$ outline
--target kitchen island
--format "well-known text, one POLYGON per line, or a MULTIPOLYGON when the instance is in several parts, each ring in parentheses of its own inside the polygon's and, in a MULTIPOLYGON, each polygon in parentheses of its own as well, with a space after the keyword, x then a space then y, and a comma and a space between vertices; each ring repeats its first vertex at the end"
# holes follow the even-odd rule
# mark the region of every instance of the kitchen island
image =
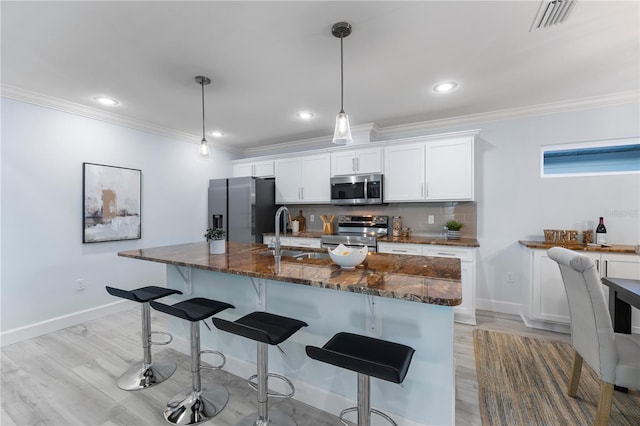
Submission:
MULTIPOLYGON (((262 310, 303 320, 310 324, 281 345, 286 357, 277 348, 269 347, 269 370, 290 378, 296 387, 296 399, 335 414, 348 406, 356 405, 356 374, 311 360, 305 355, 305 345, 321 346, 336 332, 345 331, 369 335, 411 346, 416 350, 408 375, 402 385, 372 379, 372 406, 388 413, 401 425, 454 424, 455 374, 453 351, 453 307, 461 303, 460 264, 459 259, 383 254, 369 254, 363 264, 352 270, 342 269, 327 259, 299 259, 283 256, 280 270, 276 271, 274 259, 265 246, 260 244, 227 243, 227 254, 210 255, 207 242, 203 242, 120 252, 119 256, 167 264, 167 286, 184 291, 191 297, 207 297, 231 303, 237 308, 219 313, 222 318, 233 320, 254 310, 262 310)), ((229 359, 224 369, 243 378, 255 373, 255 343, 215 330, 211 333, 202 332, 203 347, 221 350, 229 359)), ((171 327, 176 340, 183 338, 185 352, 188 333, 185 325, 175 321, 171 327)), ((279 390, 276 381, 269 386, 279 390)))

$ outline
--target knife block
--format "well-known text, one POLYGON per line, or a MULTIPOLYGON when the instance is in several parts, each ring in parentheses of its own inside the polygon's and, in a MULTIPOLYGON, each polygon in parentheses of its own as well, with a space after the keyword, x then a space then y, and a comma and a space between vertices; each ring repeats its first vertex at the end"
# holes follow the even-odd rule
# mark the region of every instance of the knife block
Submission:
POLYGON ((333 223, 327 222, 325 223, 323 223, 323 234, 330 235, 332 235, 334 230, 333 223))

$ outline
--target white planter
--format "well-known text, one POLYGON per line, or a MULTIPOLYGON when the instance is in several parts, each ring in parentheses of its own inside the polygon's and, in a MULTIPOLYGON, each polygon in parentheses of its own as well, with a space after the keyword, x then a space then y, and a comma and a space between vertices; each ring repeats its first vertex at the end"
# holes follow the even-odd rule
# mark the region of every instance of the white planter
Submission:
POLYGON ((459 240, 460 238, 460 231, 447 230, 446 234, 446 238, 449 240, 459 240))
POLYGON ((226 249, 226 240, 210 240, 210 254, 221 254, 225 253, 226 249))

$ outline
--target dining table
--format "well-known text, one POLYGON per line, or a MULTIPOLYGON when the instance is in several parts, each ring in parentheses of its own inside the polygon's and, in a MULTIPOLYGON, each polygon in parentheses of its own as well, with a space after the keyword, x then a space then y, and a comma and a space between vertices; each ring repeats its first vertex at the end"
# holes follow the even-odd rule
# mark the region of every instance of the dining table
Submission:
MULTIPOLYGON (((631 334, 632 328, 632 306, 640 309, 640 280, 623 278, 609 277, 604 277, 601 282, 609 288, 609 309, 614 331, 620 333, 631 334)), ((628 392, 627 388, 614 386, 614 389, 621 392, 628 392)))
POLYGON ((632 326, 632 306, 640 309, 640 280, 636 279, 632 279, 611 277, 602 278, 602 283, 609 287, 609 308, 614 331, 620 333, 631 334, 632 326))

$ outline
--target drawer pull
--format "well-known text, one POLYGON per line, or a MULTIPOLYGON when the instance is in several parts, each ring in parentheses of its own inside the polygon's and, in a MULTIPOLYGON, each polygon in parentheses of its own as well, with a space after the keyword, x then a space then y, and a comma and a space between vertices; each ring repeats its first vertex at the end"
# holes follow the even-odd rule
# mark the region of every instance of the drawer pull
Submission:
POLYGON ((407 250, 395 249, 390 250, 393 252, 397 252, 404 253, 408 252, 407 250))
POLYGON ((446 256, 456 256, 456 254, 455 253, 445 252, 439 252, 436 254, 446 256))

